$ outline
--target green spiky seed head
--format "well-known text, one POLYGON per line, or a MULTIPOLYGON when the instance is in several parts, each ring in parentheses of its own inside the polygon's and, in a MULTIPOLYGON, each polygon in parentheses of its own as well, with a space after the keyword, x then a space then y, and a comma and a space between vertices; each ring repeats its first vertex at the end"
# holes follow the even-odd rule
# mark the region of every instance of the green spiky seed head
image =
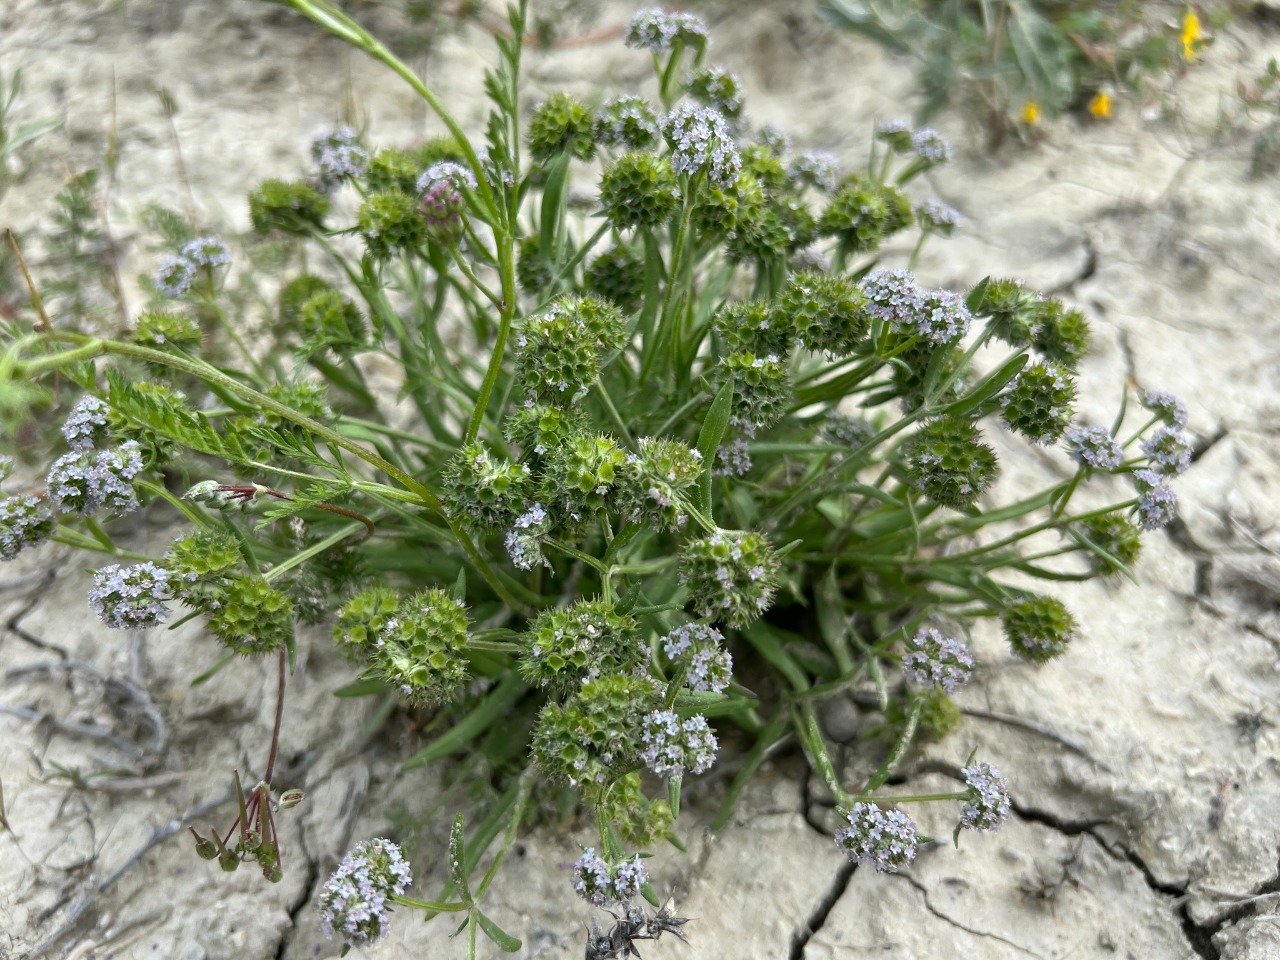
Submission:
POLYGON ((413 195, 397 190, 388 190, 370 194, 362 204, 357 214, 357 226, 369 256, 378 261, 385 261, 399 251, 413 251, 426 241, 426 228, 413 195))
POLYGON ((381 644, 374 650, 373 673, 398 690, 408 700, 417 705, 439 705, 451 701, 468 680, 468 662, 464 655, 469 620, 463 605, 438 588, 431 588, 405 599, 380 633, 381 644))
POLYGON ((164 312, 148 312, 141 313, 136 319, 132 339, 136 344, 157 349, 175 349, 191 352, 198 351, 203 341, 203 336, 197 322, 186 316, 164 312))
MULTIPOLYGON (((328 385, 323 382, 302 382, 291 384, 275 384, 266 389, 266 395, 308 418, 322 422, 334 420, 335 414, 328 401, 328 385)), ((293 428, 293 423, 271 411, 264 411, 261 415, 267 425, 276 428, 293 428)))
POLYGON ((998 476, 998 463, 994 450, 982 441, 980 431, 969 421, 951 416, 945 416, 927 422, 902 444, 902 453, 911 483, 928 499, 940 506, 962 509, 972 506, 981 494, 987 490, 998 476))
POLYGON ((554 303, 543 313, 528 318, 521 324, 516 337, 516 365, 528 397, 536 402, 567 406, 594 383, 598 375, 600 359, 608 352, 621 347, 625 334, 625 323, 619 310, 610 303, 595 297, 564 297, 554 303))
POLYGON ((794 396, 786 363, 774 353, 761 357, 748 353, 737 353, 724 358, 720 365, 720 381, 732 380, 735 389, 731 422, 750 437, 758 430, 770 427, 781 420, 794 396))
POLYGON ((1048 360, 1059 364, 1071 371, 1075 371, 1088 352, 1091 336, 1090 324, 1081 311, 1067 308, 1060 300, 1050 299, 1036 303, 1032 339, 1032 345, 1048 360))
POLYGON ((472 442, 463 447, 446 465, 443 476, 444 504, 450 516, 459 518, 471 526, 483 530, 507 528, 524 509, 532 485, 531 472, 527 466, 506 460, 498 461, 480 443, 472 442))
POLYGON ((712 316, 712 327, 722 342, 721 352, 725 354, 749 353, 760 356, 788 354, 794 338, 794 329, 784 311, 763 300, 729 302, 712 316))
POLYGON ((620 310, 629 315, 640 307, 644 290, 645 268, 644 258, 637 252, 624 244, 613 247, 596 257, 585 270, 584 277, 586 288, 592 292, 617 305, 620 310))
POLYGON ((1141 547, 1140 530, 1120 512, 1090 517, 1080 523, 1079 535, 1101 551, 1089 550, 1088 559, 1094 574, 1101 576, 1111 576, 1122 572, 1122 566, 1131 568, 1138 558, 1141 547))
POLYGON ((277 332, 297 332, 301 327, 301 307, 315 295, 335 289, 332 284, 320 277, 310 274, 303 274, 282 285, 278 296, 277 319, 277 332))
MULTIPOLYGON (((940 742, 955 730, 963 716, 958 705, 941 687, 930 687, 917 692, 916 697, 923 703, 917 727, 918 735, 924 742, 940 742)), ((886 716, 889 727, 895 734, 899 733, 909 718, 912 701, 895 698, 890 701, 890 708, 886 716)))
POLYGON ((366 188, 369 193, 396 191, 409 195, 415 194, 417 180, 426 165, 402 150, 394 148, 383 148, 378 150, 370 160, 365 173, 366 188))
POLYGON ((1001 397, 1002 421, 1006 428, 1022 434, 1036 444, 1043 445, 1056 442, 1070 424, 1074 414, 1074 403, 1077 395, 1076 386, 1066 369, 1054 363, 1037 363, 1026 367, 1012 382, 1001 397))
POLYGON ((346 659, 358 663, 367 661, 375 651, 378 639, 388 622, 395 616, 400 604, 400 598, 396 592, 387 586, 378 585, 364 589, 351 597, 338 610, 332 633, 336 645, 346 659))
POLYGON ((599 197, 601 207, 612 226, 618 229, 629 229, 635 227, 652 228, 668 222, 679 208, 681 197, 676 176, 668 160, 647 152, 630 152, 621 157, 606 169, 602 177, 599 197))
POLYGON ((229 578, 215 590, 208 607, 210 611, 208 622, 210 631, 236 654, 250 656, 271 652, 291 642, 293 635, 293 604, 287 595, 273 587, 259 575, 238 575, 229 578))
POLYGON ((518 244, 516 269, 517 283, 525 293, 535 294, 551 283, 553 276, 551 267, 542 255, 538 235, 532 235, 522 239, 518 244))
POLYGON ((780 325, 790 320, 800 341, 810 350, 838 358, 850 356, 862 347, 870 329, 870 317, 866 310, 866 300, 858 288, 845 278, 814 271, 806 271, 793 275, 779 297, 775 311, 776 322, 780 325))
POLYGON ((818 230, 821 235, 836 238, 844 253, 857 253, 875 250, 889 237, 911 225, 913 221, 913 210, 909 199, 900 191, 888 185, 876 184, 859 175, 847 179, 818 219, 818 230))
POLYGON ((587 413, 579 405, 568 409, 542 404, 528 403, 519 407, 508 417, 504 429, 505 438, 519 449, 521 461, 538 463, 558 449, 571 437, 585 432, 588 425, 587 413))
POLYGON ((342 357, 367 347, 367 330, 363 315, 353 301, 335 289, 330 288, 318 292, 301 304, 298 310, 298 322, 304 350, 309 356, 329 348, 342 357))
POLYGON ((756 143, 740 149, 743 171, 751 173, 769 197, 778 197, 793 191, 791 179, 779 153, 766 144, 756 143))
POLYGON ((263 235, 275 230, 302 236, 308 235, 313 228, 321 228, 330 206, 329 199, 304 181, 285 181, 270 179, 263 182, 249 194, 250 219, 255 232, 263 235))
POLYGON ((707 537, 687 541, 681 553, 680 577, 691 593, 690 601, 698 615, 736 627, 744 626, 768 610, 772 604, 781 563, 766 537, 757 532, 731 532, 722 530, 707 537))
POLYGON ((604 435, 579 434, 568 438, 549 458, 544 471, 540 499, 550 508, 575 523, 600 515, 609 507, 614 488, 620 477, 627 456, 613 439, 604 435))
POLYGON ((1074 617, 1059 600, 1047 596, 1036 596, 1010 604, 1003 613, 1002 624, 1006 638, 1017 655, 1032 662, 1043 663, 1064 653, 1067 647, 1078 636, 1078 625, 1074 617))
POLYGON ((605 102, 595 116, 594 132, 596 143, 603 146, 620 147, 632 150, 644 150, 656 144, 660 137, 657 118, 649 102, 639 96, 621 96, 605 102))
POLYGON ((519 666, 523 677, 530 685, 546 688, 559 698, 576 691, 586 679, 602 675, 628 673, 643 661, 646 651, 638 638, 636 621, 631 617, 617 613, 613 603, 605 600, 583 600, 568 608, 542 611, 520 638, 519 666))
POLYGON ((569 150, 580 160, 590 160, 595 154, 594 119, 590 110, 582 101, 563 93, 556 93, 536 107, 530 122, 529 135, 530 151, 535 161, 542 163, 548 162, 563 150, 569 150))
POLYGON ((610 675, 589 680, 581 685, 575 696, 563 703, 551 703, 544 707, 535 725, 532 737, 532 756, 551 781, 583 786, 589 803, 603 796, 605 788, 618 777, 632 772, 639 767, 640 734, 643 717, 658 705, 661 688, 648 676, 610 675))
POLYGON ((614 781, 602 799, 601 811, 606 820, 615 824, 624 843, 633 848, 643 849, 650 848, 669 835, 675 818, 669 805, 665 799, 651 799, 644 795, 642 776, 636 771, 614 781))
POLYGON ((730 185, 722 186, 711 183, 704 184, 697 195, 692 214, 692 224, 703 238, 722 240, 740 233, 751 233, 759 228, 766 209, 764 193, 754 175, 743 170, 730 185))
POLYGON ((731 261, 741 263, 765 263, 782 261, 790 250, 794 249, 798 242, 794 230, 797 224, 792 214, 800 209, 792 210, 780 204, 766 201, 747 219, 740 222, 737 230, 725 242, 726 257, 731 261))
POLYGON ((219 583, 243 562, 238 538, 224 531, 207 531, 186 536, 176 541, 166 553, 164 565, 171 573, 175 592, 179 599, 193 606, 200 606, 201 587, 219 583))
POLYGON ((741 120, 744 104, 739 78, 719 67, 712 66, 700 69, 694 72, 687 81, 686 88, 692 98, 715 109, 731 122, 741 120))
POLYGON ((1037 306, 1039 299, 1036 294, 1027 290, 1021 281, 1013 279, 989 279, 981 300, 974 312, 976 316, 990 318, 993 335, 1015 347, 1021 348, 1030 344, 1033 330, 1037 322, 1037 306))
POLYGON ((682 528, 688 520, 683 499, 703 471, 703 459, 698 451, 677 440, 648 437, 638 440, 638 454, 628 455, 619 490, 619 504, 628 520, 670 531, 682 528))

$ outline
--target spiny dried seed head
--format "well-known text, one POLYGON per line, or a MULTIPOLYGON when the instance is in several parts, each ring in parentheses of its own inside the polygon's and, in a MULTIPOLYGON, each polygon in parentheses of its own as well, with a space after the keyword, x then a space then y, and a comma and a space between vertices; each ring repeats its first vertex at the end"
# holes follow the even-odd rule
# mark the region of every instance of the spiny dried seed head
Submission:
POLYGON ((1073 418, 1077 390, 1075 382, 1066 369, 1056 363, 1035 363, 1025 368, 1008 387, 1001 397, 1002 423, 1008 429, 1020 433, 1035 444, 1044 445, 1056 442, 1062 435, 1073 418))
POLYGON ((468 681, 468 662, 464 655, 468 634, 469 619, 464 606, 439 588, 431 588, 403 599, 394 617, 386 621, 375 643, 373 658, 373 672, 414 704, 435 706, 449 702, 468 681))
POLYGON ((520 638, 519 666, 527 683, 549 689, 561 696, 574 692, 585 681, 602 675, 627 673, 643 661, 645 650, 639 639, 634 618, 617 612, 614 603, 603 600, 583 600, 566 609, 542 611, 520 638))
POLYGON ((594 117, 585 103, 565 93, 556 93, 535 108, 530 122, 529 141, 531 155, 538 163, 547 163, 562 151, 569 151, 580 160, 589 160, 595 155, 594 117))
POLYGON ((863 346, 870 328, 871 317, 867 309, 867 300, 854 284, 845 278, 814 271, 805 271, 792 275, 779 297, 774 312, 774 324, 784 328, 789 320, 798 339, 811 351, 825 353, 830 359, 851 356, 863 346))
POLYGON ((676 176, 669 161, 652 153, 635 151, 622 155, 603 172, 600 190, 600 205, 610 223, 619 230, 626 230, 634 227, 654 228, 668 222, 678 210, 681 200, 681 196, 676 176))

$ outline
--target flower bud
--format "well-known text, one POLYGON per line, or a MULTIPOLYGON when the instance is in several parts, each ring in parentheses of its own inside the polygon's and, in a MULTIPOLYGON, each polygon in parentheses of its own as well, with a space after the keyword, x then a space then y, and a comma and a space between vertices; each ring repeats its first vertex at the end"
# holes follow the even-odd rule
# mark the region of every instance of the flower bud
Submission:
POLYGON ((1032 345, 1048 360, 1059 364, 1073 372, 1087 354, 1091 337, 1090 327, 1083 313, 1078 310, 1068 310, 1059 299, 1039 300, 1033 306, 1033 318, 1032 345))

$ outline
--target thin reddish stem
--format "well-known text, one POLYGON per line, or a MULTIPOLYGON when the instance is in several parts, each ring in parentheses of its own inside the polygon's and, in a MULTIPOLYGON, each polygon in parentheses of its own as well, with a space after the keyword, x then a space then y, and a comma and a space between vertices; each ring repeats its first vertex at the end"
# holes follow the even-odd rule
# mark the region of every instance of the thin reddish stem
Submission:
POLYGON ((278 656, 278 671, 277 698, 271 744, 265 774, 263 779, 269 789, 278 753, 279 737, 281 728, 284 702, 286 678, 286 651, 281 647, 278 656))

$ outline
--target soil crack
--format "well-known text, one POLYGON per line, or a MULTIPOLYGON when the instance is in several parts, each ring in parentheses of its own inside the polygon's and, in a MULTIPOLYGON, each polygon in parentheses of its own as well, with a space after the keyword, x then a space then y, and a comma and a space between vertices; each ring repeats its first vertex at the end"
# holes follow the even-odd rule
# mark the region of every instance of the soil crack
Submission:
POLYGON ((857 868, 856 863, 843 863, 837 871, 830 886, 802 927, 797 930, 792 939, 788 960, 802 960, 806 946, 824 925, 836 903, 842 898, 857 868))
POLYGON ((956 920, 934 906, 930 901, 929 890, 924 883, 903 874, 905 880, 921 894, 925 907, 932 915, 956 928, 974 936, 998 941, 1032 957, 1041 957, 1041 955, 1013 941, 994 933, 980 930, 966 925, 956 920))

